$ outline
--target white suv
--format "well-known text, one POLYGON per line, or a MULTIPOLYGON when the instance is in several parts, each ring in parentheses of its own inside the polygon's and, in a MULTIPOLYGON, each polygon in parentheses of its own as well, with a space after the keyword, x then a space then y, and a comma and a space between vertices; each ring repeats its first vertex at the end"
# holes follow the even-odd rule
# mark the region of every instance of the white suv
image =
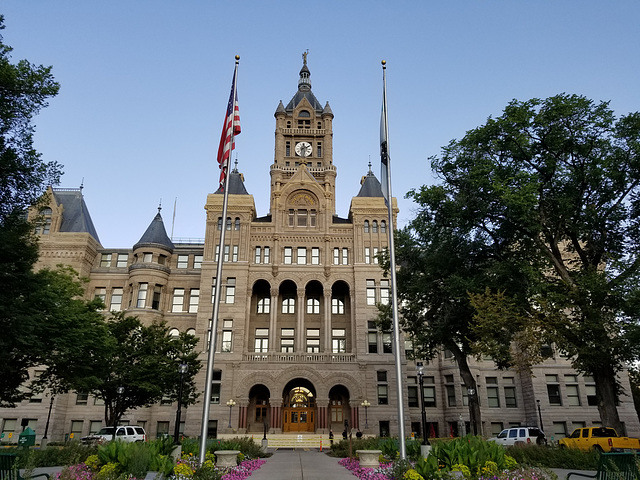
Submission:
POLYGON ((509 446, 519 444, 533 444, 542 445, 546 444, 546 438, 543 432, 537 427, 515 427, 503 430, 502 430, 498 436, 490 438, 488 440, 505 446, 509 446))
MULTIPOLYGON (((117 440, 125 442, 142 442, 147 440, 146 432, 143 427, 126 425, 128 426, 118 426, 115 437, 117 440)), ((104 427, 94 435, 81 438, 82 443, 101 443, 113 440, 114 427, 104 427)))

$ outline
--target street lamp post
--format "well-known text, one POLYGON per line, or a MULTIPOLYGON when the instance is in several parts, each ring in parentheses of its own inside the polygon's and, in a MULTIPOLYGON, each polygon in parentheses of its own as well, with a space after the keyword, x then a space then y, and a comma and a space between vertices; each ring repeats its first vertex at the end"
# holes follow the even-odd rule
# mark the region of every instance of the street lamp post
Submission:
POLYGON ((231 428, 231 419, 232 409, 236 404, 236 402, 232 399, 226 402, 226 405, 229 406, 230 411, 229 416, 229 421, 228 428, 231 428))
POLYGON ((427 428, 424 392, 423 381, 424 371, 423 362, 416 362, 416 371, 419 379, 419 383, 421 402, 422 433, 423 440, 422 445, 430 445, 428 439, 427 428))
POLYGON ((541 431, 544 431, 543 422, 541 412, 540 399, 536 400, 537 404, 538 413, 539 419, 539 427, 541 431))
POLYGON ((120 417, 119 411, 121 407, 122 401, 122 396, 125 390, 123 386, 118 386, 117 389, 116 407, 115 411, 114 426, 113 440, 115 441, 120 417))
POLYGON ((469 400, 470 412, 470 430, 472 430, 474 435, 478 435, 475 415, 475 398, 476 392, 474 388, 468 386, 467 391, 469 400))
POLYGON ((365 429, 369 428, 368 427, 368 409, 371 404, 368 400, 365 399, 361 404, 361 406, 363 406, 365 410, 365 429))
POLYGON ((179 442, 179 430, 181 419, 181 414, 182 400, 183 390, 184 376, 188 369, 188 364, 184 363, 180 363, 178 368, 180 375, 180 382, 179 387, 178 400, 174 433, 174 443, 177 445, 179 442))

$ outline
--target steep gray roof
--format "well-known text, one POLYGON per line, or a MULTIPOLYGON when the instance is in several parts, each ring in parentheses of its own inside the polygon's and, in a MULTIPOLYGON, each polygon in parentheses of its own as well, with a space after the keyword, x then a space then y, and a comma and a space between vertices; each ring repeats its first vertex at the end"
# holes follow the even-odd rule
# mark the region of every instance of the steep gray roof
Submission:
POLYGON ((160 213, 160 209, 159 207, 158 212, 151 223, 138 242, 132 247, 135 250, 141 247, 158 247, 163 248, 170 252, 174 251, 174 245, 168 236, 160 213))
POLYGON ((78 189, 53 189, 53 194, 57 203, 63 205, 63 216, 60 228, 60 232, 71 232, 88 233, 96 240, 100 242, 98 235, 93 223, 82 194, 82 188, 78 189))
POLYGON ((298 90, 286 107, 286 111, 290 112, 294 110, 297 105, 305 98, 308 100, 314 110, 319 113, 323 113, 323 107, 312 92, 311 89, 310 72, 307 66, 306 60, 306 56, 303 56, 304 60, 303 66, 300 71, 300 77, 298 83, 298 90))
POLYGON ((384 196, 382 191, 380 182, 375 176, 370 168, 368 174, 364 177, 361 183, 361 188, 356 197, 382 197, 384 196))
MULTIPOLYGON (((242 175, 237 171, 237 166, 230 172, 229 185, 229 194, 240 195, 249 195, 244 185, 242 175)), ((219 187, 215 194, 224 194, 222 187, 219 187)))

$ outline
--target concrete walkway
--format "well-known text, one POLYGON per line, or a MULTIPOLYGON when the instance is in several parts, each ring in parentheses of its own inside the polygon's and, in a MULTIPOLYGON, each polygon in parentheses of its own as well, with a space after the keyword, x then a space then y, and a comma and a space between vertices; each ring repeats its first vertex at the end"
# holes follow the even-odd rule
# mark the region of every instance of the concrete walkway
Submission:
POLYGON ((338 464, 339 458, 331 457, 324 452, 320 452, 316 450, 288 449, 277 449, 261 468, 253 472, 248 480, 324 480, 328 479, 335 480, 357 480, 354 475, 344 467, 338 464))

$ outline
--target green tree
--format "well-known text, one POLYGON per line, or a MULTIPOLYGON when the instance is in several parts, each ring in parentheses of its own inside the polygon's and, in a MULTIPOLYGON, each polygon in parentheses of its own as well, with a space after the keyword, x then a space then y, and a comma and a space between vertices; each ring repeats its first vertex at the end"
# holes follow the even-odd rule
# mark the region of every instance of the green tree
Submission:
POLYGON ((103 323, 102 314, 96 311, 100 303, 82 301, 83 287, 75 272, 68 267, 59 267, 54 270, 44 269, 34 273, 31 269, 38 247, 31 242, 31 226, 18 220, 9 233, 9 223, 0 229, 0 237, 3 247, 0 251, 0 262, 4 269, 0 277, 0 328, 3 333, 0 337, 0 406, 11 406, 30 395, 29 389, 20 388, 28 380, 30 367, 39 367, 44 369, 59 357, 65 356, 77 358, 78 349, 90 350, 98 328, 103 323))
POLYGON ((478 346, 509 364, 516 363, 510 343, 517 338, 530 353, 532 344, 550 339, 568 355, 577 371, 594 376, 599 413, 603 424, 621 428, 615 400, 620 391, 617 375, 627 362, 637 358, 640 345, 638 341, 640 238, 640 113, 632 113, 616 119, 607 102, 596 103, 582 96, 561 94, 544 100, 512 101, 500 117, 494 118, 444 147, 440 156, 431 158, 433 169, 442 180, 439 186, 423 186, 417 194, 428 202, 430 210, 447 216, 446 221, 465 236, 499 252, 500 258, 520 267, 526 288, 505 284, 472 298, 476 311, 478 346), (517 335, 528 322, 534 325, 539 335, 517 335))
POLYGON ((150 405, 158 402, 164 397, 177 399, 180 382, 179 364, 183 362, 189 366, 184 381, 182 404, 186 406, 195 402, 197 390, 194 379, 201 366, 195 347, 198 341, 195 336, 183 333, 178 336, 170 336, 168 326, 157 322, 144 326, 137 317, 128 316, 121 312, 113 312, 109 318, 102 317, 101 323, 92 334, 90 349, 78 348, 70 356, 68 350, 51 356, 51 365, 39 379, 39 385, 51 388, 56 392, 75 391, 89 393, 105 401, 105 421, 107 425, 115 425, 127 410, 150 405), (122 394, 118 391, 122 386, 122 394))
MULTIPOLYGON (((11 47, 4 45, 0 34, 0 227, 2 227, 9 216, 24 212, 27 208, 37 203, 48 185, 58 184, 61 173, 61 166, 55 162, 44 162, 40 153, 36 152, 33 146, 34 127, 31 120, 40 110, 48 105, 47 100, 58 93, 59 84, 55 82, 51 73, 51 67, 35 66, 24 59, 13 65, 10 60, 11 47)), ((0 14, 0 30, 4 30, 4 17, 0 14)))

